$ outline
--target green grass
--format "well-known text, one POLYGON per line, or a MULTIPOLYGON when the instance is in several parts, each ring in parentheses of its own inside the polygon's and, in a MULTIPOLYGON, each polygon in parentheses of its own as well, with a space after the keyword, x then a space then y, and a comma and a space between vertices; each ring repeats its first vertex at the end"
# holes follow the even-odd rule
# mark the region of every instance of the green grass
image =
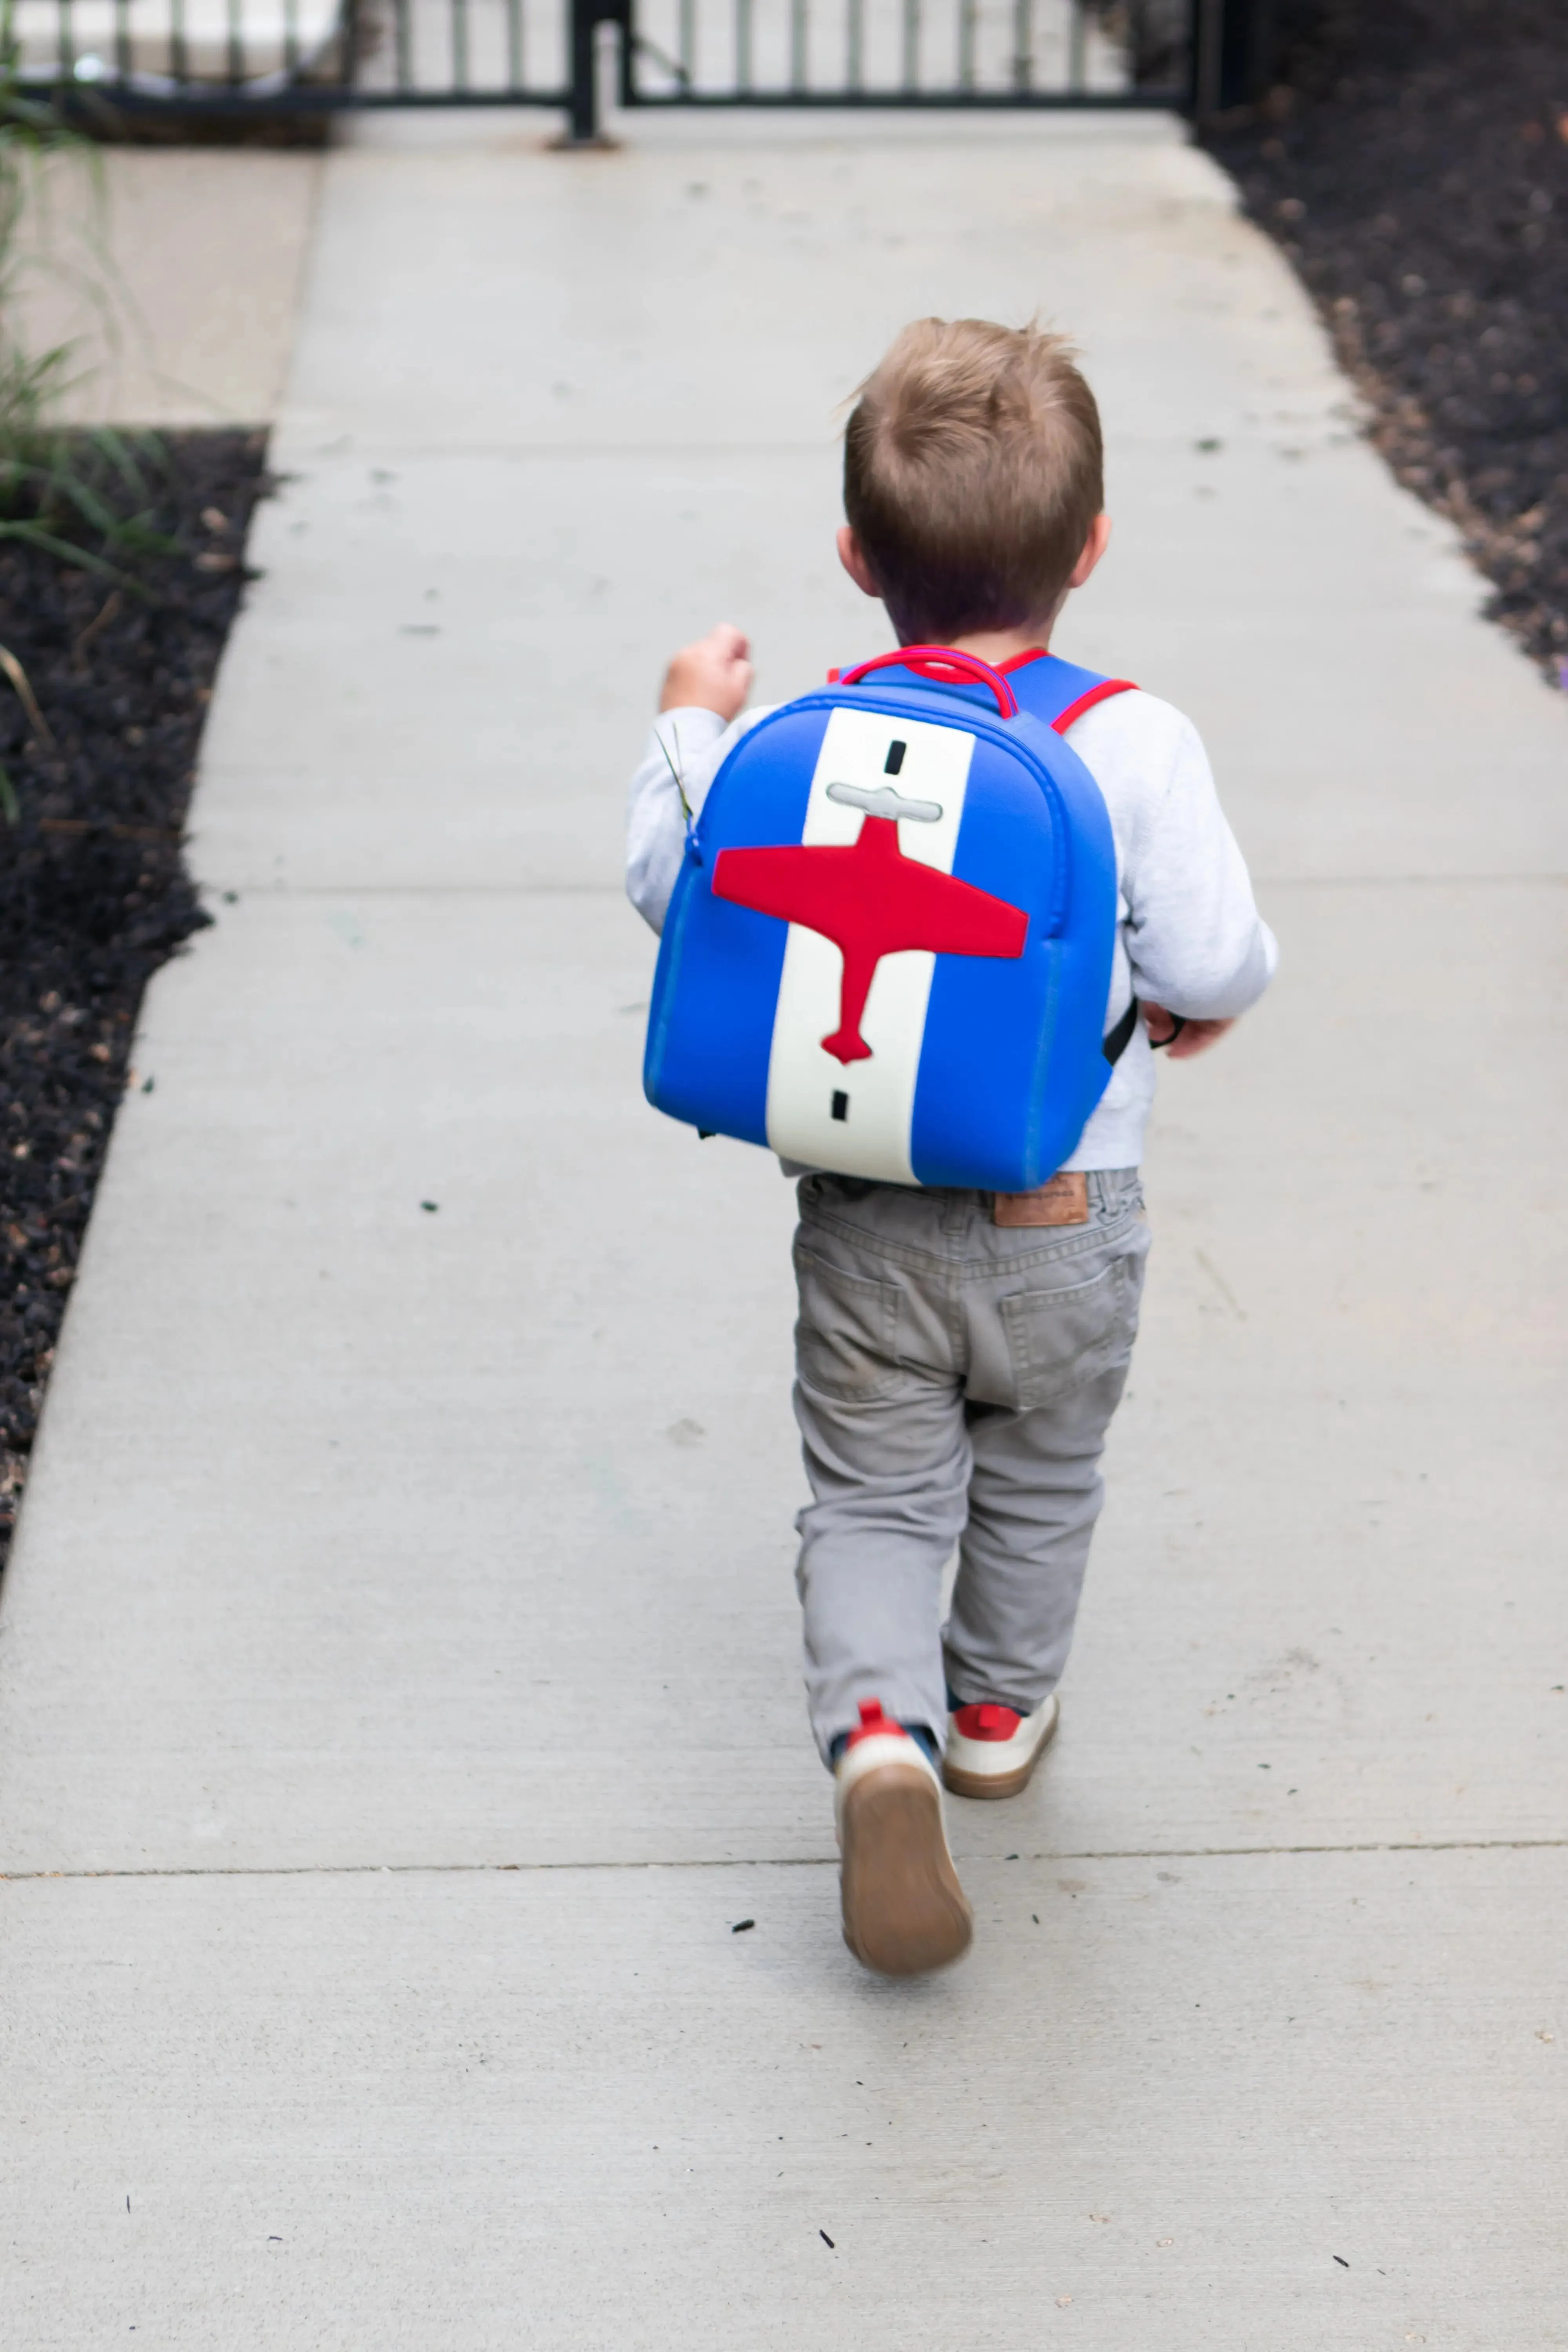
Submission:
MULTIPOLYGON (((58 420, 61 401, 77 378, 74 347, 68 343, 37 352, 26 347, 19 325, 21 284, 36 262, 35 236, 48 213, 46 174, 65 160, 86 174, 92 184, 100 231, 105 200, 99 154, 64 119, 57 107, 21 83, 10 0, 0 0, 0 542, 20 542, 63 563, 103 577, 132 594, 147 593, 137 576, 138 558, 171 552, 173 542, 153 527, 158 479, 167 472, 167 456, 156 435, 67 427, 58 420)), ((14 827, 21 812, 15 782, 0 766, 0 828, 14 827)), ((13 656, 0 647, 4 688, 31 704, 31 689, 13 656)), ((105 244, 100 233, 93 244, 102 284, 93 290, 106 316, 114 309, 105 244)))
MULTIPOLYGON (((21 82, 10 0, 0 0, 0 542, 16 540, 133 589, 136 557, 168 551, 168 541, 152 530, 153 480, 164 467, 162 447, 154 436, 67 429, 57 421, 62 397, 74 382, 75 348, 68 343, 39 352, 26 348, 19 325, 21 283, 35 261, 31 238, 47 215, 47 173, 64 160, 91 181, 100 226, 105 199, 98 151, 66 121, 57 106, 21 82)), ((115 307, 102 235, 95 239, 98 307, 108 315, 115 307)))

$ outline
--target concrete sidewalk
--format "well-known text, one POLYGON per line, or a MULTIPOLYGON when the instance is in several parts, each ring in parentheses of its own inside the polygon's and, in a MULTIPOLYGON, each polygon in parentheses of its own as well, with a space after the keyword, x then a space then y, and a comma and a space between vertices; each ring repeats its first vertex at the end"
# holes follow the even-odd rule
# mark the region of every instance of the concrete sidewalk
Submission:
POLYGON ((204 427, 270 423, 281 402, 324 157, 311 151, 112 146, 81 156, 57 156, 36 192, 7 295, 18 340, 29 352, 68 348, 62 419, 68 424, 204 427))
POLYGON ((1568 709, 1477 616, 1479 583, 1363 446, 1301 295, 1209 166, 1163 123, 787 125, 652 124, 616 155, 552 156, 530 131, 425 125, 331 157, 256 588, 220 678, 195 824, 217 924, 156 982, 69 1319, 0 1623, 0 1842, 12 2329, 38 2352, 119 2343, 266 2352, 1054 2344, 1163 2352, 1562 2352, 1567 1621, 1560 1559, 1562 960, 1568 709), (1166 1072, 1148 1173, 1156 1251, 1058 1754, 1018 1805, 952 1808, 978 1940, 962 1969, 910 1987, 867 1979, 838 1945, 829 1797, 803 1725, 790 1563, 800 1480, 788 1411, 790 1192, 761 1154, 680 1132, 643 1108, 637 1076, 653 947, 619 894, 621 797, 665 651, 724 613, 753 629, 769 696, 884 641, 832 563, 835 408, 910 314, 1043 311, 1079 331, 1107 413, 1118 545, 1060 640, 1194 712, 1286 951, 1279 990, 1221 1055, 1166 1072))

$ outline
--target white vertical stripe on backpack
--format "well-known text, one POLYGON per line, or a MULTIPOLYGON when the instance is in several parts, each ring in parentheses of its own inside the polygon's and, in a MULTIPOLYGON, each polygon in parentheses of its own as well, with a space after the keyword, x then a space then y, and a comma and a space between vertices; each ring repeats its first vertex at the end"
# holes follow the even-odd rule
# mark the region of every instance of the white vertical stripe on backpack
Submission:
MULTIPOLYGON (((903 950, 882 958, 859 1026, 871 1057, 844 1065, 823 1050, 820 1040, 838 1029, 842 958, 837 946, 818 933, 790 924, 772 1035, 766 1106, 768 1144, 783 1157, 830 1171, 911 1185, 910 1139, 915 1089, 935 956, 929 950, 903 950), (832 1116, 835 1095, 846 1097, 846 1117, 832 1116)), ((802 837, 805 845, 853 845, 866 818, 864 810, 828 798, 827 786, 837 782, 869 793, 889 785, 902 797, 938 804, 942 814, 935 822, 899 821, 901 855, 942 872, 952 873, 975 738, 958 729, 840 707, 832 710, 815 772, 802 837), (896 778, 885 772, 889 747, 897 739, 908 747, 896 778)))

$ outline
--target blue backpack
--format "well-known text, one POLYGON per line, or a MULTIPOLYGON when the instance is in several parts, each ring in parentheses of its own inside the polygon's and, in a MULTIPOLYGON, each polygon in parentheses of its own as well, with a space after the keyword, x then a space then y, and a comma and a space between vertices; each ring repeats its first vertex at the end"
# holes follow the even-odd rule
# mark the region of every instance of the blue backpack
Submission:
POLYGON ((816 1169, 899 1184, 1026 1192, 1045 1183, 1070 1154, 1132 1029, 1137 1006, 1102 1037, 1117 921, 1116 853, 1100 788, 1061 734, 1091 704, 1129 688, 1044 654, 1004 673, 952 649, 916 646, 870 661, 773 711, 735 742, 692 826, 663 932, 648 1023, 644 1089, 656 1108, 699 1129, 753 1142, 816 1169))

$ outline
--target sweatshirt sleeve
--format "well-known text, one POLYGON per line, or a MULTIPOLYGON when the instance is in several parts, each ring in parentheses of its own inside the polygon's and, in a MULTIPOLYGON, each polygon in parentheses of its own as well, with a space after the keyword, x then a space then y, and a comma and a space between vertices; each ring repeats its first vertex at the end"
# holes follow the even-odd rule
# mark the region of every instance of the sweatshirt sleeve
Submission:
POLYGON ((653 723, 643 759, 632 777, 629 792, 626 886, 629 900, 656 932, 661 931, 685 849, 686 822, 680 797, 682 788, 694 817, 700 810, 716 773, 736 740, 765 714, 765 708, 746 711, 728 725, 716 712, 693 707, 661 713, 653 723))
POLYGON ((1183 718, 1174 733, 1165 786, 1140 811, 1125 860, 1122 885, 1128 913, 1124 932, 1138 995, 1191 1019, 1228 1019, 1245 1013, 1262 995, 1275 971, 1279 950, 1273 935, 1258 913, 1245 861, 1221 808, 1206 754, 1195 729, 1183 718))

